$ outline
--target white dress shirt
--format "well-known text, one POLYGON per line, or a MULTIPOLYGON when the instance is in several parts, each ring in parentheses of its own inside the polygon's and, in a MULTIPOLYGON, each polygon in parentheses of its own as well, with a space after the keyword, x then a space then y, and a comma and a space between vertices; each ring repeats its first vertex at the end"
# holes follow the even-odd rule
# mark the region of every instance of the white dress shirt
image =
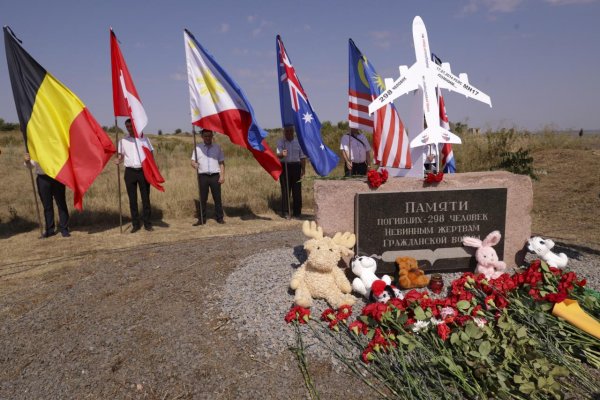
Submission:
POLYGON ((30 160, 30 162, 37 175, 46 175, 46 173, 45 173, 37 162, 33 160, 30 160))
POLYGON ((200 174, 211 173, 209 174, 220 173, 220 163, 224 162, 224 155, 222 149, 218 144, 214 143, 208 145, 201 143, 196 146, 196 151, 192 151, 191 161, 192 160, 196 161, 196 152, 198 159, 198 165, 197 172, 200 174))
POLYGON ((134 138, 130 136, 126 136, 119 141, 118 148, 118 153, 124 155, 124 166, 131 168, 141 168, 142 166, 140 155, 143 154, 143 149, 142 144, 145 143, 148 148, 153 152, 153 148, 148 138, 145 136, 141 138, 134 139, 134 138), (137 149, 135 148, 137 143, 137 149))
POLYGON ((353 138, 350 134, 346 134, 342 136, 341 142, 340 149, 344 151, 348 154, 351 161, 355 163, 364 163, 366 160, 366 153, 372 149, 367 138, 362 134, 360 134, 353 138))
POLYGON ((280 159, 285 163, 291 163, 300 162, 300 160, 306 158, 306 156, 303 152, 296 137, 290 141, 284 138, 280 138, 277 143, 277 147, 276 151, 278 156, 282 154, 283 150, 287 150, 287 156, 280 159))

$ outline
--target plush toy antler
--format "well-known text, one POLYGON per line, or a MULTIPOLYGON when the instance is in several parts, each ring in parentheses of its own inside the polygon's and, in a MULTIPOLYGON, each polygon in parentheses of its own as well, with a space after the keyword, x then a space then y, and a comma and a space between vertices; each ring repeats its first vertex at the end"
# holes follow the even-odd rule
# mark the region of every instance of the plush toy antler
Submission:
POLYGON ((463 237, 463 245, 465 246, 477 248, 475 255, 477 262, 476 272, 484 274, 487 279, 494 279, 500 276, 506 268, 506 264, 499 260, 496 252, 493 247, 499 243, 501 238, 501 233, 496 230, 487 235, 483 242, 479 239, 471 237, 463 237))
POLYGON ((323 231, 321 227, 317 226, 316 222, 312 221, 304 221, 303 224, 302 228, 304 235, 310 238, 317 239, 322 239, 323 237, 323 231))

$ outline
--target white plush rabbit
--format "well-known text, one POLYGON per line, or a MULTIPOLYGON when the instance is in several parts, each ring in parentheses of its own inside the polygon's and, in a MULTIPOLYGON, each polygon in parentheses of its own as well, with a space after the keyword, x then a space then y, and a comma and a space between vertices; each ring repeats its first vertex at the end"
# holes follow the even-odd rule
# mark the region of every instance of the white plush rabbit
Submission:
POLYGON ((551 239, 545 239, 536 236, 529 239, 528 242, 528 247, 529 251, 533 252, 543 259, 548 265, 559 268, 564 268, 568 262, 568 258, 566 254, 562 253, 557 254, 551 251, 555 244, 551 239))
POLYGON ((497 278, 505 272, 506 265, 503 261, 499 261, 496 251, 493 247, 499 243, 501 238, 501 233, 498 231, 493 231, 482 241, 476 238, 468 237, 463 237, 463 245, 465 246, 477 248, 475 255, 477 262, 476 272, 485 275, 487 279, 493 279, 497 278))

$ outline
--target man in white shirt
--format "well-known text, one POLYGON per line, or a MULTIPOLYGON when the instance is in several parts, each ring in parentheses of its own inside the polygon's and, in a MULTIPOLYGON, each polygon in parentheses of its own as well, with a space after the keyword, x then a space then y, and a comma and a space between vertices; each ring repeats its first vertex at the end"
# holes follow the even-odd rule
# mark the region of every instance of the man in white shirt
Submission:
POLYGON ((132 125, 131 120, 127 118, 125 125, 129 135, 119 140, 116 164, 123 162, 125 167, 124 179, 129 201, 132 224, 131 234, 139 231, 141 227, 140 217, 138 209, 137 192, 137 188, 139 187, 142 203, 142 219, 145 230, 152 231, 153 229, 151 221, 150 186, 143 173, 141 157, 143 150, 141 143, 145 142, 150 150, 153 151, 153 147, 147 137, 135 138, 132 125))
POLYGON ((59 229, 63 237, 67 237, 71 236, 68 228, 69 214, 66 200, 65 185, 49 176, 45 173, 37 162, 31 159, 29 153, 25 153, 24 157, 25 163, 30 169, 35 169, 36 175, 36 182, 39 196, 43 206, 45 221, 45 230, 40 239, 51 237, 58 233, 55 229, 54 212, 53 199, 57 206, 59 217, 59 229))
POLYGON ((302 199, 301 180, 305 173, 306 156, 303 152, 298 141, 294 136, 294 125, 284 126, 284 137, 279 139, 277 143, 277 154, 282 164, 283 170, 279 179, 281 187, 282 199, 282 217, 291 218, 290 213, 290 188, 292 193, 293 205, 293 217, 300 217, 302 206, 302 199))
POLYGON ((224 224, 224 215, 221 198, 221 186, 224 182, 224 155, 220 146, 213 142, 213 132, 209 130, 203 129, 201 133, 203 143, 198 144, 192 153, 191 160, 191 164, 197 171, 200 190, 201 212, 198 216, 198 221, 192 225, 197 226, 206 223, 206 207, 209 188, 211 192, 215 206, 215 211, 217 223, 224 224))
POLYGON ((437 166, 436 162, 437 152, 437 144, 430 144, 424 147, 424 166, 425 174, 430 173, 437 173, 437 166))
POLYGON ((340 148, 344 161, 344 166, 345 176, 366 175, 368 171, 371 160, 371 154, 370 156, 371 147, 367 138, 356 128, 351 128, 349 133, 342 136, 340 148))

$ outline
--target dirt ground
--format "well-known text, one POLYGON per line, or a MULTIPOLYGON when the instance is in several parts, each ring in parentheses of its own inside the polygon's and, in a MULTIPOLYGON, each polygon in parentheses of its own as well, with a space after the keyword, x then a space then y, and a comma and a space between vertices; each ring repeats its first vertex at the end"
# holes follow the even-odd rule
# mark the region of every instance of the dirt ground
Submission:
MULTIPOLYGON (((27 279, 3 279, 4 294, 0 300, 0 399, 51 399, 118 398, 171 399, 208 398, 213 399, 306 398, 306 391, 295 360, 289 351, 264 360, 253 352, 253 338, 239 340, 235 329, 222 314, 216 299, 228 275, 242 258, 270 249, 296 246, 304 240, 298 228, 238 236, 200 238, 172 243, 141 245, 124 251, 91 253, 62 267, 35 274, 30 271, 27 279), (11 290, 5 290, 8 282, 11 290)), ((360 383, 348 384, 348 377, 339 375, 328 365, 314 361, 311 365, 322 398, 357 398, 367 396, 360 383)))

